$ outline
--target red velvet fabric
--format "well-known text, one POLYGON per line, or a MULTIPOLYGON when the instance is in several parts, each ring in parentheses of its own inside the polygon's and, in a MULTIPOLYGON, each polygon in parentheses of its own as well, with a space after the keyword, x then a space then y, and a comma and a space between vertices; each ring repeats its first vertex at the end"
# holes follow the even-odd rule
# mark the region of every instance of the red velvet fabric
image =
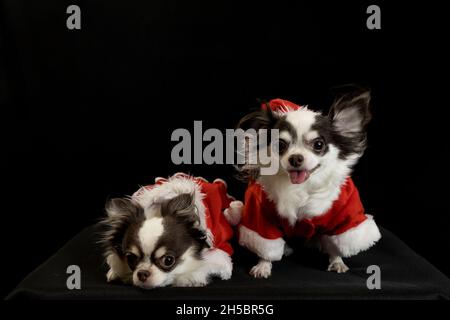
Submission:
POLYGON ((301 237, 309 239, 315 235, 338 235, 352 228, 357 226, 367 218, 364 213, 364 209, 360 199, 358 191, 350 177, 342 184, 340 195, 333 203, 332 207, 324 214, 308 219, 304 219, 291 226, 287 220, 278 214, 275 204, 268 198, 261 185, 255 182, 251 182, 247 189, 245 197, 245 204, 241 224, 249 229, 258 233, 261 237, 272 240, 280 238, 284 236, 293 237, 301 237))

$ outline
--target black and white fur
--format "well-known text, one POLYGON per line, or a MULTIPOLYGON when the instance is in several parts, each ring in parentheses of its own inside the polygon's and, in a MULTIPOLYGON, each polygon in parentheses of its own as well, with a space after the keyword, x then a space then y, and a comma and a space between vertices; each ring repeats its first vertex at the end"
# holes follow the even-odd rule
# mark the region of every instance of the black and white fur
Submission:
MULTIPOLYGON (((238 127, 244 129, 279 129, 279 152, 271 154, 279 163, 279 169, 276 175, 261 175, 256 179, 262 185, 268 196, 275 203, 279 214, 294 224, 304 218, 310 218, 324 214, 338 197, 343 183, 351 173, 353 167, 362 155, 366 147, 366 127, 371 118, 369 109, 370 95, 369 91, 359 89, 339 96, 334 102, 328 114, 324 115, 304 107, 298 110, 282 114, 270 111, 270 109, 257 111, 246 116, 239 122, 238 127), (302 178, 301 183, 293 183, 291 178, 295 180, 301 174, 302 178)), ((329 256, 328 271, 345 272, 349 269, 342 260, 342 256, 350 256, 356 254, 358 250, 347 250, 345 245, 338 247, 332 244, 329 236, 322 236, 318 244, 329 256)), ((261 258, 258 264, 252 268, 250 273, 257 278, 270 276, 272 267, 272 261, 261 258)), ((359 236, 378 240, 380 236, 378 228, 369 228, 369 234, 364 234, 367 230, 357 230, 359 236)), ((286 254, 291 251, 280 238, 286 254)), ((351 236, 348 240, 343 237, 341 241, 352 241, 351 236)), ((372 219, 368 219, 369 224, 374 223, 372 219)))
POLYGON ((232 272, 232 264, 231 257, 222 250, 212 248, 211 237, 206 227, 201 193, 197 184, 189 179, 172 177, 167 183, 150 190, 143 188, 130 198, 111 199, 106 206, 107 216, 102 222, 106 229, 102 238, 104 253, 109 269, 107 273, 107 280, 112 281, 117 279, 145 289, 167 286, 203 286, 209 283, 212 276, 217 276, 223 279, 230 279, 232 272))

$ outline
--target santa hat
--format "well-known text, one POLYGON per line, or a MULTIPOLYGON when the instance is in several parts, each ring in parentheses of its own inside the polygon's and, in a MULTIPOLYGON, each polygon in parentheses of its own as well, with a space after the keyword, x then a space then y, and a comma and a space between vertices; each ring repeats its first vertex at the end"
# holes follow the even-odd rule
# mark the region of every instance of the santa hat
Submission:
POLYGON ((262 103, 261 108, 264 110, 268 110, 266 109, 270 108, 272 112, 277 112, 275 113, 283 114, 288 112, 297 110, 302 108, 302 106, 300 106, 291 102, 290 101, 277 98, 278 99, 272 99, 271 101, 262 103))

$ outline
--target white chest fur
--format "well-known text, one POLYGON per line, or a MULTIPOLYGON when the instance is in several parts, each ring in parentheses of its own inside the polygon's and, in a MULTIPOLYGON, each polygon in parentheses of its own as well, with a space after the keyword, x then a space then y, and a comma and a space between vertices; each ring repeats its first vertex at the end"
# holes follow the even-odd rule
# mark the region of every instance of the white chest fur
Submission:
POLYGON ((339 197, 341 186, 345 181, 351 170, 346 165, 342 164, 342 166, 337 166, 332 169, 319 170, 313 174, 307 181, 301 184, 292 184, 286 172, 279 172, 279 174, 271 176, 261 176, 259 180, 270 200, 275 201, 279 215, 289 220, 292 225, 305 218, 309 218, 325 214, 331 207, 334 201, 339 197))

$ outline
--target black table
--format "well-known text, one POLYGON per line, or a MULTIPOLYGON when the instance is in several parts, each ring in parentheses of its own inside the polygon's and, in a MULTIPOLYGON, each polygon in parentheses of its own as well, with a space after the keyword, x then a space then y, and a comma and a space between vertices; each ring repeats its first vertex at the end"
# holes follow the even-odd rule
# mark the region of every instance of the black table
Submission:
POLYGON ((197 288, 160 288, 152 290, 145 290, 116 283, 107 283, 105 278, 106 268, 98 248, 95 244, 99 230, 97 226, 91 226, 82 231, 55 254, 30 274, 8 295, 7 299, 184 299, 332 299, 450 299, 450 280, 422 257, 418 255, 388 230, 382 229, 383 237, 375 247, 352 258, 345 260, 350 269, 345 275, 325 271, 327 264, 327 257, 315 250, 302 247, 296 249, 294 254, 274 264, 272 276, 268 279, 254 279, 248 275, 248 270, 256 261, 256 256, 235 244, 234 269, 232 278, 227 281, 216 279, 207 287, 197 288), (66 270, 69 265, 78 265, 81 269, 81 290, 69 290, 66 286, 67 275, 66 270), (368 277, 367 270, 368 265, 378 265, 381 270, 381 290, 368 290, 366 283, 368 277))

